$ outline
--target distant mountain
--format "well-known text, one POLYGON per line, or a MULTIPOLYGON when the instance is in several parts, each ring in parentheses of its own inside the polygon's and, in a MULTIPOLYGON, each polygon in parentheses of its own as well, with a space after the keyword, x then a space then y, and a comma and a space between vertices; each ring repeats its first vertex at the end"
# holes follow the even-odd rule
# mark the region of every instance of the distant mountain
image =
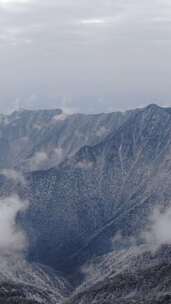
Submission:
POLYGON ((21 170, 29 171, 48 168, 56 166, 66 158, 72 155, 79 150, 82 146, 94 144, 100 142, 105 136, 119 128, 122 123, 126 121, 132 112, 120 113, 122 112, 108 114, 90 115, 79 114, 67 115, 58 109, 56 110, 42 110, 32 111, 24 110, 17 112, 13 112, 10 116, 1 115, 0 120, 0 144, 1 148, 0 161, 0 168, 17 168, 21 170))

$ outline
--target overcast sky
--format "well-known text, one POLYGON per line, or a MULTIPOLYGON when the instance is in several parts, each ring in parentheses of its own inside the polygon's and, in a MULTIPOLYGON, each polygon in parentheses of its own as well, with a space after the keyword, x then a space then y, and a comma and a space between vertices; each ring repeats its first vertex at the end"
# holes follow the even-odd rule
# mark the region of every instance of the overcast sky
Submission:
POLYGON ((61 107, 68 112, 106 112, 143 106, 150 103, 156 103, 166 106, 171 104, 171 0, 0 0, 0 111, 10 111, 18 107, 37 108, 56 108, 61 107))

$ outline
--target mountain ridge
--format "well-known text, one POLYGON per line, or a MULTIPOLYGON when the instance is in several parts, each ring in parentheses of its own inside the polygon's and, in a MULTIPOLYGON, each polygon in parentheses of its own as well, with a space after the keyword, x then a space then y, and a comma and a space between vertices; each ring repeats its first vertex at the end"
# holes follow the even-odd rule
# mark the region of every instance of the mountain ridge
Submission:
MULTIPOLYGON (((29 242, 28 253, 25 258, 33 265, 44 265, 45 269, 50 267, 60 276, 72 285, 72 291, 67 297, 59 299, 59 303, 76 303, 80 304, 97 303, 103 304, 116 302, 121 304, 144 303, 169 303, 171 291, 167 283, 170 279, 170 243, 165 244, 160 233, 156 236, 155 225, 160 225, 160 215, 167 219, 167 213, 171 206, 171 112, 170 108, 163 108, 153 104, 145 108, 132 111, 123 116, 111 114, 93 116, 73 115, 72 120, 59 111, 55 123, 55 128, 52 123, 54 112, 43 115, 37 112, 36 117, 31 111, 31 119, 27 117, 28 113, 24 113, 25 120, 13 125, 15 120, 2 130, 1 139, 8 135, 8 141, 15 138, 12 142, 16 146, 16 138, 23 137, 22 128, 24 123, 26 133, 31 130, 35 146, 31 148, 31 155, 38 152, 40 157, 43 161, 40 167, 28 168, 19 163, 16 167, 12 165, 0 171, 0 198, 7 197, 17 193, 21 200, 29 200, 29 207, 25 212, 18 215, 17 222, 26 234, 29 242), (65 141, 67 153, 64 158, 59 162, 55 159, 47 164, 43 154, 45 150, 49 160, 53 158, 51 153, 52 143, 59 144, 59 139, 65 141), (155 274, 162 278, 162 283, 155 279, 155 274), (38 121, 39 127, 36 132, 33 127, 38 121), (78 128, 83 137, 77 137, 78 128), (104 125, 109 131, 104 134, 104 125), (96 136, 100 129, 100 136, 96 136), (149 291, 143 295, 145 289, 149 291), (155 244, 156 237, 159 243, 155 244)), ((22 147, 27 147, 28 142, 24 141, 22 147)))
MULTIPOLYGON (((104 184, 106 179, 103 175, 100 183, 101 174, 99 170, 101 165, 96 163, 93 167, 89 166, 85 169, 86 165, 85 161, 80 168, 80 163, 83 159, 77 159, 78 156, 81 156, 79 151, 76 157, 76 162, 71 160, 67 161, 60 165, 58 169, 54 169, 44 172, 35 172, 35 179, 45 175, 45 180, 49 173, 50 181, 53 177, 53 183, 51 183, 52 191, 56 191, 54 187, 60 188, 58 193, 56 192, 56 202, 54 201, 55 206, 58 200, 58 195, 64 202, 68 200, 68 208, 71 203, 72 199, 74 199, 74 203, 75 207, 73 208, 78 208, 75 199, 80 197, 80 192, 84 193, 84 197, 83 200, 90 200, 92 206, 92 201, 99 209, 98 204, 99 204, 98 200, 98 196, 102 194, 105 200, 110 202, 108 207, 110 206, 109 210, 113 209, 113 197, 115 194, 115 204, 114 209, 119 208, 117 212, 114 217, 118 222, 118 214, 123 214, 123 210, 124 206, 119 207, 119 205, 124 199, 126 190, 124 189, 125 187, 134 189, 138 183, 138 179, 142 178, 140 173, 138 173, 140 177, 136 176, 137 181, 134 186, 134 188, 130 186, 130 182, 128 176, 127 177, 128 180, 124 181, 125 184, 123 184, 123 177, 121 173, 121 164, 120 159, 118 155, 118 146, 115 154, 114 162, 118 165, 114 165, 114 169, 118 167, 116 174, 117 174, 117 181, 118 185, 116 184, 113 185, 113 179, 112 174, 111 178, 107 181, 108 185, 104 184), (72 198, 73 193, 71 196, 67 194, 60 194, 63 188, 64 187, 68 187, 68 193, 72 193, 71 189, 73 188, 75 192, 76 197, 75 198, 72 198), (122 196, 121 193, 118 203, 117 200, 118 193, 113 193, 113 187, 118 187, 119 190, 122 184, 122 196), (75 186, 71 186, 69 183, 70 181, 75 184, 75 186), (89 196, 85 195, 87 191, 87 186, 88 187, 89 196), (59 184, 56 184, 55 178, 57 178, 59 184), (79 189, 76 185, 77 180, 78 180, 79 189), (111 186, 109 183, 110 179, 112 183, 111 186), (97 197, 97 203, 96 200, 96 195, 97 197), (98 190, 99 186, 101 188, 98 190), (69 203, 68 199, 71 202, 69 203), (98 175, 98 179, 96 178, 98 175), (118 174, 119 171, 119 176, 118 174)), ((151 108, 148 108, 148 121, 150 121, 150 129, 149 129, 151 133, 147 132, 147 128, 141 130, 143 135, 145 131, 147 139, 151 135, 150 141, 144 142, 144 134, 141 140, 138 136, 136 139, 139 146, 145 143, 145 148, 144 145, 142 151, 146 150, 148 158, 141 159, 141 154, 139 154, 139 150, 135 149, 137 158, 135 158, 133 154, 127 149, 127 145, 125 151, 129 155, 131 162, 129 160, 129 167, 125 169, 131 174, 127 169, 132 170, 133 175, 134 170, 139 162, 141 163, 141 167, 143 168, 145 162, 147 162, 146 167, 148 166, 149 162, 154 161, 154 156, 155 146, 152 141, 156 137, 158 133, 161 128, 159 127, 161 123, 165 125, 169 124, 169 131, 170 129, 170 115, 162 111, 162 118, 153 122, 151 119, 151 108), (155 133, 153 130, 153 123, 155 126, 155 133), (143 143, 141 142, 143 138, 143 143), (150 155, 150 160, 149 158, 150 155)), ((106 169, 105 174, 111 174, 111 162, 113 156, 112 156, 106 158, 106 169), (110 167, 108 167, 108 163, 110 163, 110 167)), ((95 155, 97 156, 99 150, 102 156, 104 152, 98 147, 102 145, 100 144, 90 148, 90 150, 95 149, 95 155)), ((118 129, 119 135, 114 135, 115 140, 118 144, 118 137, 120 141, 122 138, 122 126, 120 131, 118 129), (121 131, 121 136, 120 134, 121 131)), ((142 187, 147 187, 147 177, 150 179, 153 173, 148 173, 149 169, 142 174, 151 174, 149 176, 147 175, 145 180, 146 186, 142 184, 141 188, 142 187)), ((110 228, 113 222, 113 217, 111 215, 114 210, 112 212, 110 211, 110 219, 108 216, 108 221, 104 220, 104 224, 111 222, 110 228)), ((126 138, 131 138, 130 136, 127 136, 128 129, 127 125, 123 127, 126 133, 124 142, 126 138)), ((105 150, 107 145, 107 152, 110 145, 113 150, 113 143, 108 145, 108 138, 106 146, 103 144, 105 150)), ((128 201, 130 204, 135 204, 130 201, 131 197, 135 196, 136 192, 135 191, 130 195, 130 199, 128 201)), ((148 199, 149 200, 151 196, 149 195, 143 200, 149 205, 148 199)), ((128 147, 132 147, 132 139, 128 143, 128 147)), ((99 197, 100 201, 102 199, 101 207, 100 208, 104 205, 103 198, 99 197)), ((136 125, 141 123, 138 116, 136 125)), ((87 156, 87 148, 82 148, 81 151, 86 149, 86 158, 87 156)), ((49 192, 47 197, 48 199, 51 197, 49 192)), ((102 164, 102 160, 103 159, 99 158, 100 163, 102 164)), ((130 134, 132 134, 132 129, 129 129, 130 134)), ((100 223, 100 232, 102 228, 100 223)), ((156 115, 156 113, 152 113, 152 115, 156 115)), ((144 122, 144 115, 142 120, 144 122)), ((81 201, 79 206, 82 205, 81 201)), ((130 213, 131 211, 131 205, 130 206, 130 213)), ((142 113, 137 115, 143 115, 142 113)), ((135 118, 132 118, 134 122, 135 118)), ((157 154, 161 151, 157 151, 157 154)), ((45 190, 42 189, 40 192, 45 190)), ((130 126, 130 121, 128 123, 130 126)), ((137 129, 138 133, 140 131, 137 129)), ((166 129, 165 127, 165 131, 167 131, 166 129)), ((105 155, 107 155, 106 153, 105 151, 105 155)), ((146 127, 146 121, 145 124, 146 127)), ((110 150, 109 153, 110 156, 110 150)), ((145 112, 146 114, 146 109, 145 112)), ((111 142, 111 137, 110 140, 111 142)), ((145 169, 140 169, 143 170, 145 169)), ((95 209, 96 211, 96 206, 95 209)))

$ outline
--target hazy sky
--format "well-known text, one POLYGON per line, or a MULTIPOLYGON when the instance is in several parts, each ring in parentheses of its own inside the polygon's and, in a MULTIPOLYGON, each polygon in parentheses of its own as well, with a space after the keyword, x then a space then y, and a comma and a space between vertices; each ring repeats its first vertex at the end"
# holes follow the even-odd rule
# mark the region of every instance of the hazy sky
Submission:
POLYGON ((0 0, 0 111, 8 111, 20 107, 43 107, 63 107, 65 111, 97 112, 131 108, 142 106, 151 103, 157 103, 163 105, 171 105, 171 0, 0 0))

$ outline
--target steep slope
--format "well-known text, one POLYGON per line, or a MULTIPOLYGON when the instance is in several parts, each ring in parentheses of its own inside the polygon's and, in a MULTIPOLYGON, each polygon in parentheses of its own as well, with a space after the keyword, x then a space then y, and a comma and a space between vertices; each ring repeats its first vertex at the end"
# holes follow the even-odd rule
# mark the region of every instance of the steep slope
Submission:
POLYGON ((17 168, 28 171, 56 166, 67 157, 74 154, 76 152, 83 146, 87 144, 90 145, 99 142, 112 131, 116 130, 124 122, 128 119, 132 112, 91 115, 76 114, 70 115, 64 114, 61 110, 57 109, 58 110, 21 111, 15 112, 8 116, 0 116, 0 144, 1 148, 0 163, 0 168, 17 168))
POLYGON ((71 285, 58 273, 47 267, 43 266, 39 264, 31 264, 27 263, 24 259, 18 256, 13 255, 5 256, 0 257, 0 303, 47 303, 54 304, 63 302, 64 298, 68 297, 72 290, 71 285))
POLYGON ((76 304, 95 303, 103 304, 107 303, 130 304, 136 303, 147 304, 167 304, 171 302, 171 248, 167 246, 164 246, 160 249, 156 251, 152 251, 146 246, 133 247, 127 250, 115 251, 108 255, 95 259, 88 265, 84 266, 86 273, 90 275, 89 280, 76 290, 69 300, 66 301, 67 304, 72 303, 76 304))
MULTIPOLYGON (((87 123, 87 117, 79 119, 85 123, 77 123, 74 116, 72 123, 60 112, 56 115, 62 115, 61 121, 68 124, 61 131, 61 135, 57 134, 57 139, 72 137, 69 147, 63 161, 51 169, 46 170, 50 164, 42 163, 42 170, 22 174, 15 171, 1 171, 0 180, 0 196, 4 197, 17 193, 21 198, 30 200, 29 209, 23 214, 19 214, 17 220, 27 234, 29 241, 29 252, 27 257, 31 264, 19 261, 18 271, 7 272, 0 262, 0 273, 2 278, 0 286, 0 302, 5 289, 5 301, 12 303, 57 303, 111 303, 130 304, 134 303, 165 304, 171 301, 170 277, 171 273, 170 261, 171 253, 170 247, 164 246, 157 251, 151 252, 149 247, 145 244, 144 233, 150 224, 152 211, 159 208, 163 211, 170 207, 171 197, 171 110, 152 105, 143 109, 130 113, 116 126, 116 120, 111 117, 110 126, 110 132, 96 142, 93 130, 97 130, 102 125, 102 121, 105 117, 106 123, 110 116, 99 116, 98 123, 90 117, 89 127, 85 138, 70 149, 72 140, 76 143, 75 130, 79 126, 84 134, 87 123), (66 301, 73 287, 76 288, 72 296, 66 301), (49 266, 53 267, 54 271, 49 270, 49 266), (40 263, 47 266, 36 265, 40 263), (90 139, 87 143, 86 136, 90 139), (68 282, 72 282, 72 288, 68 282), (63 279, 66 275, 67 280, 63 279)), ((39 133, 40 145, 36 136, 33 140, 35 147, 31 147, 32 153, 25 158, 31 158, 34 149, 39 152, 48 147, 52 148, 51 143, 54 128, 47 127, 45 131, 41 128, 42 138, 39 133)), ((47 125, 52 120, 54 113, 47 120, 47 125)), ((33 121, 28 121, 31 125, 28 129, 31 133, 33 121)), ((23 169, 23 158, 21 157, 21 169, 23 169)), ((34 114, 29 112, 26 117, 34 114)), ((30 125, 25 122, 26 127, 30 125)), ((23 149, 28 146, 24 144, 23 149)))
POLYGON ((85 146, 73 157, 63 163, 56 169, 36 172, 28 176, 30 207, 26 216, 22 222, 31 240, 35 235, 30 254, 31 258, 59 269, 67 271, 82 263, 94 254, 99 255, 112 250, 112 239, 119 231, 122 236, 122 240, 129 240, 129 236, 137 238, 148 220, 149 215, 155 206, 160 205, 164 208, 170 204, 171 192, 170 177, 171 121, 170 111, 151 105, 135 114, 114 133, 106 137, 104 141, 94 146, 85 146), (30 222, 32 227, 30 230, 30 222))

